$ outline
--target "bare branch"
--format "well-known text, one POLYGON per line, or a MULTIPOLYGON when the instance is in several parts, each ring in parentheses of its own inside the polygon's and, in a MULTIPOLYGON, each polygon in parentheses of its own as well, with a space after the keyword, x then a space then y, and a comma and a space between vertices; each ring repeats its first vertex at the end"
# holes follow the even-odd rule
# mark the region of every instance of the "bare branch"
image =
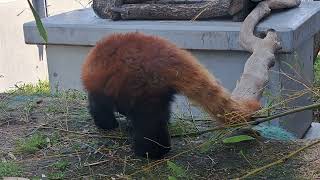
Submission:
POLYGON ((274 66, 275 56, 276 51, 281 48, 276 32, 272 29, 267 31, 266 37, 262 39, 255 36, 254 33, 255 26, 259 23, 260 20, 270 14, 272 9, 277 9, 292 8, 300 5, 300 0, 266 0, 259 3, 255 8, 247 17, 243 23, 241 28, 240 35, 240 43, 243 48, 253 53, 252 54, 245 64, 244 71, 240 79, 240 81, 232 93, 232 97, 236 99, 255 99, 259 100, 266 85, 268 81, 269 77, 268 70, 274 66))

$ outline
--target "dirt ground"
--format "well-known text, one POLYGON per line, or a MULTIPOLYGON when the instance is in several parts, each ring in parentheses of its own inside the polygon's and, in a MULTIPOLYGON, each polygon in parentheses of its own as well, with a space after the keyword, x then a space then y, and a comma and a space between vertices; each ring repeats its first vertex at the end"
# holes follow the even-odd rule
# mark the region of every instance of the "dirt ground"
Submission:
MULTIPOLYGON (((135 157, 131 149, 127 131, 127 122, 120 117, 122 127, 113 131, 103 131, 96 129, 86 107, 87 106, 86 97, 78 92, 69 92, 58 96, 42 95, 0 94, 0 176, 16 176, 34 179, 231 179, 240 177, 253 170, 273 162, 311 142, 301 140, 297 141, 277 141, 260 138, 250 141, 232 144, 225 144, 220 141, 228 131, 209 133, 194 137, 172 138, 172 150, 164 160, 156 161, 135 157)), ((283 163, 271 167, 247 178, 251 179, 320 179, 320 145, 318 144, 294 156, 283 163)), ((197 129, 189 124, 203 128, 209 126, 207 121, 199 121, 194 124, 189 121, 179 126, 173 124, 170 132, 181 133, 197 129)))

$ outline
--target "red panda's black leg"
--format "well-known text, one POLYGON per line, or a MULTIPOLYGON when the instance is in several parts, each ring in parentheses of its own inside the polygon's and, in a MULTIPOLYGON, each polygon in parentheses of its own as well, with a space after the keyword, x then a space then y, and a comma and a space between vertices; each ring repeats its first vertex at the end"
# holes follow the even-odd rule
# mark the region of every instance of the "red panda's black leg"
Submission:
POLYGON ((105 95, 89 93, 88 95, 89 105, 89 111, 94 120, 96 126, 102 129, 109 130, 117 128, 119 125, 114 115, 114 106, 112 98, 104 96, 105 95))
POLYGON ((134 116, 132 118, 134 138, 134 151, 137 156, 142 156, 147 157, 152 159, 156 159, 160 158, 168 152, 170 151, 170 138, 168 130, 169 111, 167 110, 160 109, 156 106, 151 106, 146 110, 140 109, 136 111, 134 116), (155 108, 153 110, 148 109, 150 108, 155 108))
POLYGON ((153 159, 157 159, 162 158, 165 154, 169 152, 171 148, 170 137, 168 129, 168 123, 170 116, 170 103, 172 99, 172 93, 164 97, 160 96, 155 100, 146 98, 144 102, 135 106, 134 108, 134 112, 131 118, 133 123, 134 143, 134 150, 136 155, 146 157, 153 159))

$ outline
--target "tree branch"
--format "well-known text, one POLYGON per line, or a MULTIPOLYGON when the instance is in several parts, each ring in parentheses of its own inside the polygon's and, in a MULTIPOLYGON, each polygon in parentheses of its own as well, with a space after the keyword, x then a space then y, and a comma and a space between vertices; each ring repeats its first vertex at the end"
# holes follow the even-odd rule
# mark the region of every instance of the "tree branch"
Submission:
POLYGON ((265 87, 267 83, 269 78, 269 74, 268 70, 275 65, 275 52, 281 48, 277 35, 275 31, 271 29, 267 31, 267 35, 263 39, 259 38, 254 35, 254 31, 255 27, 261 19, 269 15, 272 9, 278 9, 291 8, 296 7, 300 5, 300 0, 266 0, 259 3, 251 13, 247 16, 243 23, 241 27, 240 34, 240 45, 245 49, 252 53, 252 54, 245 64, 244 71, 240 79, 240 81, 235 88, 232 93, 232 97, 235 99, 255 99, 259 100, 265 87))
POLYGON ((171 137, 180 137, 197 136, 211 132, 227 129, 229 128, 246 127, 250 125, 256 125, 265 122, 273 120, 273 119, 285 116, 291 114, 304 111, 309 110, 320 108, 320 103, 318 103, 310 105, 306 106, 297 108, 280 113, 270 116, 263 118, 258 119, 254 121, 247 122, 229 125, 226 125, 213 128, 205 130, 198 132, 196 132, 181 134, 172 135, 171 137))
POLYGON ((290 158, 303 151, 311 147, 320 143, 320 140, 318 140, 311 143, 308 145, 304 146, 293 152, 292 152, 289 154, 276 161, 266 165, 259 168, 255 169, 243 176, 238 178, 239 179, 244 179, 256 174, 271 167, 272 167, 285 162, 290 158))

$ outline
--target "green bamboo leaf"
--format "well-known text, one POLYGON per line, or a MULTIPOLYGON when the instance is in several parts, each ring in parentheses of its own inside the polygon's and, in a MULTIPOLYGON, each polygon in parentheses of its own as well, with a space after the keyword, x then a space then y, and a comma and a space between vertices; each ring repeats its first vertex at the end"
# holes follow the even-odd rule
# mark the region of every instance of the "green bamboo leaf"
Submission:
POLYGON ((31 0, 27 0, 28 3, 33 15, 35 19, 36 25, 41 37, 42 37, 42 38, 47 44, 48 40, 48 37, 47 32, 43 25, 40 17, 37 12, 32 5, 30 1, 31 0))
POLYGON ((171 170, 175 177, 186 177, 186 171, 181 167, 170 161, 167 161, 167 164, 170 170, 171 170))
POLYGON ((168 179, 169 180, 176 180, 178 179, 173 176, 169 176, 168 179))
POLYGON ((237 135, 239 136, 235 136, 227 138, 223 140, 223 143, 228 144, 241 142, 246 141, 254 140, 255 138, 252 137, 247 135, 237 135))

